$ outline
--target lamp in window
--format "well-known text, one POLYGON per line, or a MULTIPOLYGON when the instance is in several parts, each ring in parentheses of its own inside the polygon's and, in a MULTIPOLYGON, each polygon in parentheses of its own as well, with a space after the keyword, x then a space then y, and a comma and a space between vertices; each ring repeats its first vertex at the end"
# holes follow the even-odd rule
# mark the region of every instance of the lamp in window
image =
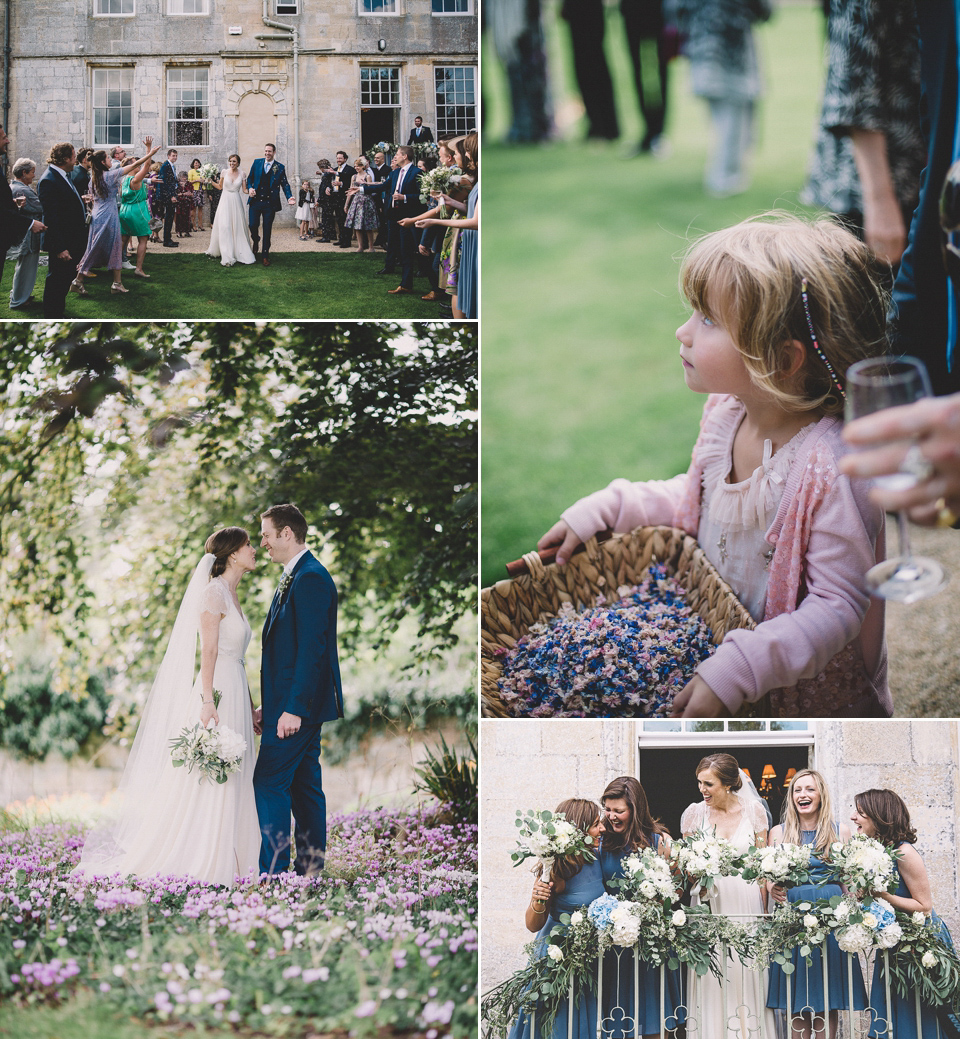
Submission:
POLYGON ((783 784, 783 789, 788 789, 795 775, 796 775, 797 769, 791 767, 787 772, 783 784))
POLYGON ((774 783, 776 779, 776 772, 771 764, 766 764, 763 768, 759 793, 764 796, 772 792, 774 783))

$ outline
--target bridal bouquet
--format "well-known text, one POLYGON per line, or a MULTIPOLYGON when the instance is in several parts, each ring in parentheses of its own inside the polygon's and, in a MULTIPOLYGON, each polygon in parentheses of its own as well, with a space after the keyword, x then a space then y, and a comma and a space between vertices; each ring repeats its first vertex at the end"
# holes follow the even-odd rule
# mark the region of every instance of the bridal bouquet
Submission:
POLYGON ((791 844, 780 844, 752 848, 744 855, 741 876, 746 881, 770 882, 781 886, 805 884, 809 882, 809 849, 791 844))
POLYGON ((896 868, 896 860, 900 857, 900 853, 888 848, 878 841, 864 835, 856 834, 847 843, 835 842, 830 849, 830 859, 826 864, 829 874, 836 882, 849 889, 870 892, 878 890, 894 892, 899 884, 899 875, 896 868))
POLYGON ((634 853, 622 860, 624 876, 609 881, 611 887, 616 887, 624 897, 633 900, 653 902, 664 907, 669 906, 681 893, 682 889, 677 883, 669 862, 650 847, 638 853, 634 853))
POLYGON ((700 831, 688 837, 681 838, 674 842, 671 851, 671 857, 690 881, 697 883, 709 890, 717 878, 738 875, 742 859, 728 840, 700 831))
POLYGON ((201 166, 199 172, 205 183, 212 182, 216 183, 219 180, 221 171, 219 167, 214 163, 206 163, 201 166))
POLYGON ((224 784, 231 773, 239 771, 243 755, 246 750, 246 740, 239 734, 225 725, 207 729, 198 722, 193 728, 184 728, 177 738, 170 740, 174 767, 186 767, 190 773, 195 767, 200 774, 200 782, 205 778, 224 784))
POLYGON ((422 175, 420 183, 421 188, 420 201, 428 204, 432 195, 447 194, 451 185, 453 177, 459 177, 461 170, 456 166, 448 167, 440 165, 422 175))
POLYGON ((549 883, 554 859, 569 855, 582 855, 585 861, 591 861, 596 857, 590 847, 594 842, 593 838, 567 821, 562 813, 528 810, 524 814, 518 808, 515 823, 519 830, 516 850, 510 854, 515 866, 531 857, 537 858, 543 867, 542 880, 549 883))

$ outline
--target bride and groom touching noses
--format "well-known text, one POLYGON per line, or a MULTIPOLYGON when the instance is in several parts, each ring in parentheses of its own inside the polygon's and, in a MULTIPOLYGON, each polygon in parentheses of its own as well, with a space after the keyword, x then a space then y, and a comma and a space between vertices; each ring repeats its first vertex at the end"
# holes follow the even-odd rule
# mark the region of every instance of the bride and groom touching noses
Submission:
POLYGON ((78 871, 92 875, 181 876, 226 885, 254 873, 272 876, 288 871, 291 857, 290 820, 294 816, 295 873, 309 876, 322 868, 326 845, 326 807, 320 765, 322 724, 344 716, 336 641, 338 596, 332 578, 306 546, 307 522, 295 504, 274 505, 261 514, 260 544, 283 569, 262 632, 261 707, 252 706, 243 658, 252 633, 237 593, 242 577, 256 568, 256 553, 246 529, 227 526, 211 535, 184 596, 164 657, 147 701, 111 816, 87 835, 78 871), (228 725, 246 739, 246 749, 239 767, 223 784, 202 780, 171 763, 170 740, 197 722, 228 725), (253 762, 253 734, 262 734, 259 754, 253 762), (200 642, 200 670, 196 674, 196 645, 200 642))

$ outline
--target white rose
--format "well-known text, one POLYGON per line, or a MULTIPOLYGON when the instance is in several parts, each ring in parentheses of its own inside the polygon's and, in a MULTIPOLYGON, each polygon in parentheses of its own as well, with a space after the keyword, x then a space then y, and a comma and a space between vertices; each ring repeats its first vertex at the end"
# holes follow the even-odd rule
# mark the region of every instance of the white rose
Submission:
POLYGON ((583 914, 579 911, 575 911, 571 916, 570 921, 571 925, 579 925, 583 920, 583 914))
POLYGON ((937 964, 938 960, 937 956, 931 951, 929 950, 923 954, 921 961, 922 965, 928 969, 933 967, 937 964))
POLYGON ((926 920, 926 917, 924 913, 920 911, 916 911, 911 915, 911 919, 914 924, 919 926, 924 924, 926 920))
POLYGON ((850 909, 849 905, 845 903, 840 903, 834 911, 835 918, 839 921, 845 920, 850 913, 850 909))
POLYGON ((671 921, 672 925, 679 927, 684 925, 687 918, 685 913, 682 909, 678 909, 672 914, 671 921))
POLYGON ((863 925, 872 929, 876 929, 878 922, 877 918, 872 912, 865 912, 862 921, 863 925))
POLYGON ((640 885, 639 890, 646 898, 652 898, 656 893, 656 889, 653 883, 648 880, 644 880, 640 885))
POLYGON ((817 919, 813 914, 808 914, 803 917, 803 924, 805 928, 810 929, 814 928, 817 924, 817 919))
POLYGON ((563 959, 564 955, 562 949, 558 946, 552 944, 548 946, 547 953, 548 955, 553 961, 558 962, 563 959))

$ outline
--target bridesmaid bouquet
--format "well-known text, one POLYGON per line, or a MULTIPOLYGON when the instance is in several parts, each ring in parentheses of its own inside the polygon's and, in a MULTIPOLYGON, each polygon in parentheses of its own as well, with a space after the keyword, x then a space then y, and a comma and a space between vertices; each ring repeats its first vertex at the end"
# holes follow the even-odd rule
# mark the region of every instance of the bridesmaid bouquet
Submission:
POLYGON ((688 837, 681 838, 674 842, 671 851, 671 858, 691 882, 698 883, 707 890, 713 887, 717 878, 733 876, 739 874, 742 858, 728 840, 701 831, 688 837))
POLYGON ((835 842, 830 849, 830 859, 826 864, 829 876, 847 889, 870 892, 879 891, 895 892, 899 882, 899 875, 895 865, 900 853, 865 835, 856 834, 847 843, 835 842))
POLYGON ((420 183, 421 188, 420 199, 421 203, 429 203, 432 194, 449 193, 448 189, 457 181, 452 179, 460 176, 461 171, 458 166, 447 167, 440 165, 422 175, 420 183))
POLYGON ((585 861, 591 861, 596 857, 590 847, 595 840, 567 821, 562 813, 528 810, 524 814, 518 808, 515 823, 519 831, 516 850, 510 854, 515 866, 532 857, 537 859, 543 867, 542 880, 549 883, 555 858, 571 855, 582 855, 585 861))
POLYGON ((646 848, 623 859, 624 876, 610 880, 609 885, 618 889, 626 899, 651 902, 666 908, 681 895, 682 889, 674 876, 670 863, 651 848, 646 848))
POLYGON ((897 926, 903 934, 893 946, 880 946, 889 949, 888 960, 891 978, 901 996, 911 1000, 914 993, 918 991, 921 1003, 937 1006, 951 1006, 955 1014, 960 1003, 960 960, 945 925, 936 915, 928 917, 922 912, 906 913, 896 910, 894 924, 887 924, 887 928, 897 926))
POLYGON ((215 183, 219 180, 221 169, 214 163, 206 163, 200 166, 199 173, 205 183, 215 183))
POLYGON ((742 878, 746 881, 770 882, 782 886, 805 884, 809 882, 809 849, 792 844, 780 844, 751 848, 743 857, 742 878))

